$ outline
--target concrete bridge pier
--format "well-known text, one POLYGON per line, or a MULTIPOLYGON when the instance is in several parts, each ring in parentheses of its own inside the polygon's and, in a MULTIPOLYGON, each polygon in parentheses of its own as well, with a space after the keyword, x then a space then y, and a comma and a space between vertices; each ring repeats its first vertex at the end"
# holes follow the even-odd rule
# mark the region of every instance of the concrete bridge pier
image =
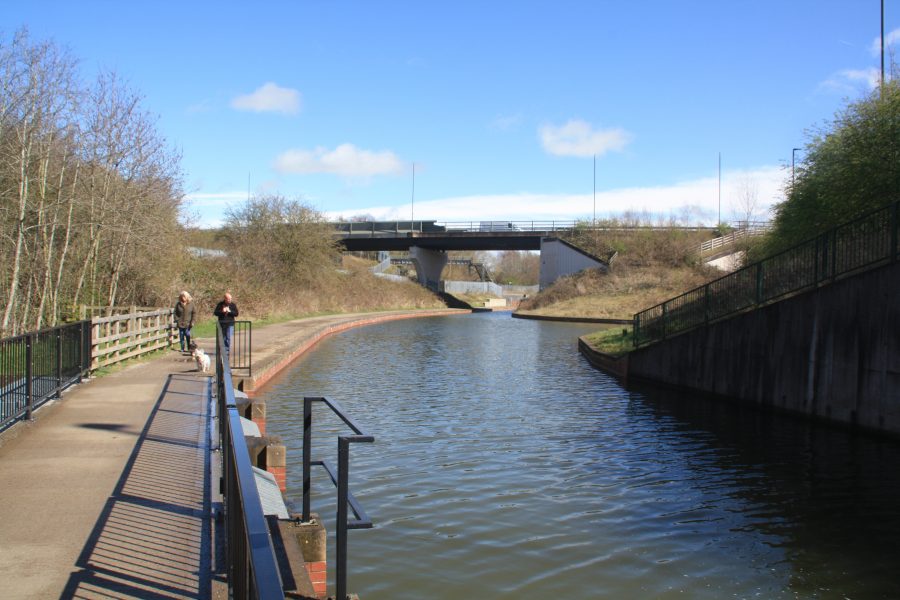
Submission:
POLYGON ((439 283, 441 274, 448 261, 448 257, 446 251, 442 250, 435 250, 416 246, 412 246, 409 251, 409 255, 415 265, 417 277, 420 284, 432 290, 437 290, 439 283))

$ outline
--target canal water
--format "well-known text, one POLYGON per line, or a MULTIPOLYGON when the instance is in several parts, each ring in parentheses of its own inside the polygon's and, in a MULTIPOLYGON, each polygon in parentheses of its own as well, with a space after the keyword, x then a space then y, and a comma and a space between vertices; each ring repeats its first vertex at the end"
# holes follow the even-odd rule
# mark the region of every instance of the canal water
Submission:
MULTIPOLYGON (((577 351, 576 339, 598 326, 523 321, 498 313, 398 321, 352 330, 327 339, 266 388, 269 433, 280 435, 288 449, 288 493, 299 509, 303 395, 334 397, 377 441, 351 446, 351 488, 376 524, 374 529, 349 532, 349 589, 366 600, 504 598, 900 598, 900 443, 852 435, 839 429, 651 388, 629 388, 590 367, 577 351)), ((345 431, 321 404, 314 406, 315 456, 336 464, 336 433, 345 431)), ((313 471, 313 510, 320 513, 333 536, 336 492, 322 469, 313 471)))

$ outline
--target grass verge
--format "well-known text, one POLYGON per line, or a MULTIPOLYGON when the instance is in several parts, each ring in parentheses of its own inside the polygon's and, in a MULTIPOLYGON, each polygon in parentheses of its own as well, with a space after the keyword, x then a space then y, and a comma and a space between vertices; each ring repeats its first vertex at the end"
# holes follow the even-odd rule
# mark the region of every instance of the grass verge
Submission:
POLYGON ((633 332, 631 327, 618 327, 607 329, 584 336, 585 341, 593 348, 600 352, 611 356, 618 357, 625 355, 633 349, 633 332))

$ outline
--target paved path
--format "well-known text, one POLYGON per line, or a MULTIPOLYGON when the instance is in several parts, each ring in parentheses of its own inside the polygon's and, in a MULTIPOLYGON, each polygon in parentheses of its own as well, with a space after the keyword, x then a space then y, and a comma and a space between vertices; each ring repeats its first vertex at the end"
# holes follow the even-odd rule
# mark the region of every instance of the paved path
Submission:
POLYGON ((162 358, 84 383, 66 393, 63 400, 38 411, 35 423, 20 424, 16 437, 0 446, 0 596, 4 598, 90 598, 94 597, 193 598, 208 596, 209 577, 200 578, 201 556, 206 490, 206 441, 210 379, 195 372, 194 365, 173 352, 162 358))
MULTIPOLYGON (((197 372, 193 362, 174 351, 161 358, 129 367, 71 388, 61 399, 37 411, 35 422, 18 424, 0 439, 0 599, 97 598, 208 598, 217 592, 213 570, 209 509, 208 409, 212 388, 210 378, 197 372)), ((254 373, 280 368, 286 355, 332 331, 375 320, 403 318, 404 312, 322 317, 273 325, 253 331, 254 373)))

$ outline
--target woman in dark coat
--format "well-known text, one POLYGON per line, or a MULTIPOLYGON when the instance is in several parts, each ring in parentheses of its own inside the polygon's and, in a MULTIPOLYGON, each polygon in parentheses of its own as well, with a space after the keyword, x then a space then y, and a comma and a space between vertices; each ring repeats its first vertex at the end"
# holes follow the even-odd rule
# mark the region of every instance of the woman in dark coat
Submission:
POLYGON ((191 296, 187 291, 183 291, 180 296, 174 308, 174 317, 179 333, 179 337, 180 347, 182 352, 189 350, 191 342, 191 332, 194 316, 194 307, 191 296))

